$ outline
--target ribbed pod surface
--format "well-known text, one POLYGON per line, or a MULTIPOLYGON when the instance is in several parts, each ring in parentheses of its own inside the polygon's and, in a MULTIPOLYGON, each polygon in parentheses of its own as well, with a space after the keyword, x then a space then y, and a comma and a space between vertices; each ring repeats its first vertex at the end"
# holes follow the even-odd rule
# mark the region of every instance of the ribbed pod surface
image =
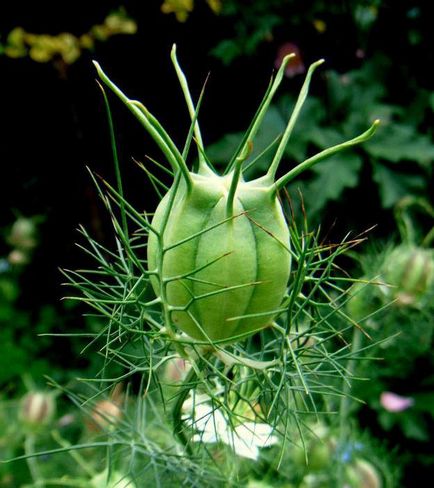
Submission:
MULTIPOLYGON (((232 176, 205 176, 193 174, 193 185, 189 192, 183 184, 173 187, 158 206, 152 224, 155 229, 161 232, 162 222, 166 222, 162 233, 163 253, 155 235, 150 235, 148 246, 148 264, 150 271, 162 265, 162 276, 164 280, 171 279, 167 284, 166 292, 169 306, 179 308, 171 313, 172 322, 191 337, 202 340, 227 341, 252 333, 267 326, 276 314, 284 297, 290 271, 289 232, 279 201, 260 180, 239 183, 233 205, 232 216, 228 217, 227 208, 228 189, 232 176)), ((160 281, 152 280, 156 294, 160 295, 160 281)))

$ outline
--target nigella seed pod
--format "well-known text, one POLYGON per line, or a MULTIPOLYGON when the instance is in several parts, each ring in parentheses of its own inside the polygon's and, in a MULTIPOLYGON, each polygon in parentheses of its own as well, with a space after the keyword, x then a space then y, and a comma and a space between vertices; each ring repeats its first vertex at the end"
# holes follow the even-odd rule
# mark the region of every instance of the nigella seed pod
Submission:
MULTIPOLYGON (((172 317, 174 324, 192 337, 203 340, 223 340, 243 336, 267 326, 276 314, 285 293, 290 271, 289 231, 278 199, 262 181, 240 182, 234 199, 232 213, 227 211, 232 174, 223 177, 215 175, 192 175, 192 187, 189 192, 184 184, 174 187, 162 201, 157 209, 152 225, 157 231, 161 229, 173 193, 173 208, 165 222, 164 243, 168 249, 164 257, 162 272, 164 279, 168 279, 167 299, 173 308, 172 317)), ((157 269, 159 239, 151 233, 148 246, 148 269, 157 269)), ((152 280, 154 289, 158 294, 159 286, 158 280, 152 280)))
POLYGON ((89 417, 85 419, 86 426, 90 432, 96 432, 108 430, 112 430, 121 420, 123 416, 123 411, 122 406, 124 402, 123 387, 123 383, 118 383, 110 394, 110 398, 98 400, 92 407, 89 413, 89 417))
POLYGON ((163 376, 163 380, 169 384, 176 384, 180 382, 185 379, 187 375, 191 368, 191 363, 185 359, 178 356, 170 358, 165 366, 163 376))
POLYGON ((237 341, 268 326, 279 316, 286 292, 291 269, 290 235, 277 192, 300 173, 325 158, 343 149, 367 140, 376 130, 377 120, 366 132, 351 140, 329 148, 303 162, 278 179, 276 174, 290 136, 305 99, 313 72, 324 60, 317 61, 310 67, 287 127, 281 137, 274 157, 266 174, 252 181, 244 181, 242 164, 247 160, 256 134, 272 99, 284 75, 287 64, 294 55, 285 57, 238 149, 222 174, 217 174, 206 156, 197 119, 197 110, 192 100, 185 77, 178 63, 174 45, 172 58, 193 122, 182 154, 159 122, 141 103, 129 99, 105 74, 99 65, 95 63, 100 78, 129 108, 157 143, 169 162, 174 176, 173 184, 158 206, 153 219, 148 228, 149 233, 147 259, 151 284, 162 306, 166 329, 172 332, 179 329, 195 340, 211 343, 237 341), (190 171, 185 160, 193 135, 198 148, 198 170, 190 171))
POLYGON ((371 463, 358 457, 354 462, 346 468, 346 475, 349 486, 356 488, 382 488, 383 484, 380 474, 375 466, 371 463))
POLYGON ((90 414, 90 418, 86 420, 86 425, 89 431, 95 432, 112 429, 121 419, 123 414, 119 405, 113 401, 107 400, 101 400, 96 403, 90 414))
POLYGON ((383 289, 387 296, 395 300, 396 306, 418 306, 424 299, 428 297, 432 288, 434 281, 434 255, 432 250, 422 248, 403 244, 395 248, 386 258, 383 267, 383 276, 387 285, 383 289))
POLYGON ((52 394, 38 391, 26 393, 21 402, 20 419, 28 426, 34 428, 45 426, 52 420, 55 412, 55 401, 52 394))
POLYGON ((34 219, 22 217, 19 217, 14 223, 11 228, 10 232, 7 238, 8 243, 12 246, 22 251, 30 251, 36 246, 37 242, 37 231, 34 219))

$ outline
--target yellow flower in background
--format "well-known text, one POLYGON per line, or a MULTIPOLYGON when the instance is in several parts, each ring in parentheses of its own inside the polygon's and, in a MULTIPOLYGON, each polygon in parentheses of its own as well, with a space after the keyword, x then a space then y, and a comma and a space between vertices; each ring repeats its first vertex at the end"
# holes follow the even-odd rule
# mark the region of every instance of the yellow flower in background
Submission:
MULTIPOLYGON (((179 22, 185 22, 190 14, 194 8, 194 0, 165 0, 161 6, 161 11, 166 14, 174 13, 176 17, 179 22)), ((220 14, 222 7, 222 0, 206 0, 206 2, 210 8, 215 14, 220 14)))
POLYGON ((194 5, 194 0, 165 0, 161 7, 161 11, 166 14, 174 13, 176 17, 179 22, 185 22, 187 19, 189 14, 193 11, 194 5))
POLYGON ((219 14, 221 12, 222 6, 222 0, 207 0, 207 3, 211 9, 215 14, 219 14))
POLYGON ((115 12, 108 15, 104 21, 104 24, 109 31, 109 35, 124 34, 135 34, 137 31, 137 25, 135 21, 129 18, 121 13, 115 12))
POLYGON ((316 30, 320 33, 324 33, 327 29, 327 25, 325 21, 321 19, 317 18, 313 20, 313 25, 316 30))
POLYGON ((15 27, 8 35, 6 44, 3 50, 5 55, 12 58, 16 58, 28 56, 34 61, 40 63, 45 63, 60 59, 67 65, 73 64, 81 55, 83 50, 92 50, 95 45, 95 41, 105 41, 114 35, 125 34, 131 35, 137 33, 137 25, 136 21, 127 16, 123 9, 119 9, 119 11, 110 13, 104 20, 103 23, 92 26, 88 32, 84 33, 78 37, 71 33, 63 32, 56 35, 42 34, 38 34, 27 32, 21 27, 15 27))

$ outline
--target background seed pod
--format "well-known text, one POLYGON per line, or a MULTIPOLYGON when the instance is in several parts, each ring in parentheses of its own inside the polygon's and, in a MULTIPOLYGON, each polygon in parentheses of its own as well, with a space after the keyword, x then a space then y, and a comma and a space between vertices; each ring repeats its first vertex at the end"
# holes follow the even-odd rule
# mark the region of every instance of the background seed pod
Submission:
POLYGON ((427 299, 429 294, 432 290, 434 275, 434 256, 432 250, 422 248, 414 246, 402 245, 397 247, 387 256, 383 266, 383 274, 385 282, 391 287, 385 287, 384 291, 387 296, 396 301, 396 306, 413 306, 417 307, 423 301, 427 299))
POLYGON ((20 417, 25 425, 31 428, 40 428, 45 426, 50 423, 54 416, 56 408, 55 400, 52 394, 40 391, 31 391, 23 397, 21 402, 20 417))

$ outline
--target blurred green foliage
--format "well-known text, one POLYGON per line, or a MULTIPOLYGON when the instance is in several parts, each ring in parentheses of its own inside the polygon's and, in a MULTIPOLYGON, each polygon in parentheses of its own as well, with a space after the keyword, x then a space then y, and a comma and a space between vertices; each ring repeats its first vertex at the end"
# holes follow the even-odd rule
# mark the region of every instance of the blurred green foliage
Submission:
POLYGON ((429 464, 431 457, 425 457, 407 443, 412 441, 427 446, 431 438, 430 433, 434 420, 434 358, 432 353, 434 342, 434 250, 407 243, 401 244, 392 243, 379 249, 378 242, 376 247, 372 246, 365 254, 358 257, 362 273, 362 281, 354 285, 350 291, 351 297, 347 304, 348 314, 363 326, 370 339, 364 341, 369 348, 369 355, 376 358, 375 367, 371 363, 359 364, 358 374, 369 379, 368 383, 356 386, 355 394, 365 402, 362 412, 375 412, 377 425, 384 430, 386 436, 393 434, 400 439, 398 443, 401 453, 409 464, 429 464), (397 395, 397 403, 389 403, 385 397, 397 395))
MULTIPOLYGON (((384 56, 378 55, 363 64, 361 68, 344 74, 328 70, 325 75, 324 91, 321 96, 312 96, 308 99, 286 150, 288 165, 294 165, 293 161, 299 161, 316 152, 348 139, 363 130, 374 120, 380 118, 381 124, 375 137, 355 150, 340 153, 312 169, 309 176, 302 182, 298 179, 289 189, 291 194, 295 194, 297 189, 301 189, 306 207, 310 216, 324 212, 330 201, 340 202, 345 191, 360 185, 363 168, 369 167, 372 180, 376 185, 381 204, 386 209, 390 209, 406 196, 429 197, 429 187, 434 157, 434 147, 431 133, 422 129, 429 109, 430 92, 422 90, 413 102, 404 107, 387 102, 387 88, 384 78, 389 63, 384 56)), ((283 96, 269 111, 253 145, 252 160, 260 155, 284 131, 289 111, 296 101, 288 96, 283 96)), ((207 149, 211 160, 223 164, 240 141, 241 133, 227 135, 207 149)), ((267 152, 257 160, 251 171, 260 174, 270 164, 267 152)))
MULTIPOLYGON (((21 378, 30 374, 34 379, 43 384, 45 375, 49 375, 60 381, 66 381, 76 376, 82 344, 73 340, 68 341, 68 352, 60 349, 66 342, 59 342, 58 334, 67 332, 71 323, 76 327, 84 324, 73 301, 64 301, 60 303, 42 303, 30 308, 26 303, 26 296, 29 292, 23 285, 23 275, 31 270, 35 251, 39 244, 39 226, 43 220, 42 216, 26 217, 20 216, 1 233, 5 236, 3 244, 8 250, 4 257, 0 258, 0 389, 16 394, 22 392, 21 378)), ((98 360, 94 357, 88 357, 81 363, 91 369, 97 367, 98 360)), ((86 328, 98 329, 99 323, 90 317, 86 321, 86 328)), ((31 280, 33 286, 38 286, 36 277, 31 280)))
POLYGON ((301 28, 311 35, 315 33, 324 34, 328 29, 333 30, 343 17, 347 17, 347 22, 351 22, 362 35, 368 33, 377 19, 382 0, 358 0, 344 5, 338 2, 328 2, 324 0, 301 4, 294 0, 261 0, 253 2, 245 2, 237 0, 223 0, 221 15, 228 18, 232 27, 232 37, 221 40, 213 49, 212 53, 226 64, 230 63, 240 56, 253 56, 260 45, 265 42, 271 42, 280 29, 292 30, 297 31, 301 28))

